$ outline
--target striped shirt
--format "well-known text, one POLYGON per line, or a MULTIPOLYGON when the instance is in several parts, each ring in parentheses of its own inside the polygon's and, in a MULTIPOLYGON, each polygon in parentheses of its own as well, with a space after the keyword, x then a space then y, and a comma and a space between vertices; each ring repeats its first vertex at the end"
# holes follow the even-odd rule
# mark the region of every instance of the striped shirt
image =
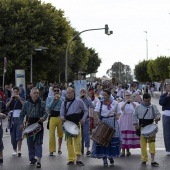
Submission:
POLYGON ((44 118, 45 121, 46 119, 48 116, 48 115, 45 108, 45 103, 46 102, 42 101, 39 100, 36 104, 36 106, 34 110, 33 109, 35 105, 35 104, 29 101, 26 101, 26 104, 25 102, 21 111, 19 119, 20 119, 20 124, 23 124, 24 118, 25 116, 29 117, 30 115, 30 118, 44 118), (31 116, 30 114, 31 112, 31 116))

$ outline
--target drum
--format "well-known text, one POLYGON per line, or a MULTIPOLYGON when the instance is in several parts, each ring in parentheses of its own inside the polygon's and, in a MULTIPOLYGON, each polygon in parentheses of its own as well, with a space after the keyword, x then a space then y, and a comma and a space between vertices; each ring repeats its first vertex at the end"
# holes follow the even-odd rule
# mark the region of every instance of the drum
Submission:
POLYGON ((67 135, 73 137, 77 137, 79 133, 79 127, 73 122, 69 121, 65 121, 63 124, 63 129, 67 135))
POLYGON ((115 131, 116 130, 107 125, 103 123, 102 123, 100 124, 99 124, 91 136, 91 139, 97 143, 102 145, 103 146, 107 147, 111 141, 113 137, 115 131))
POLYGON ((141 135, 142 135, 146 138, 152 137, 155 136, 158 131, 158 126, 155 124, 151 124, 149 125, 148 125, 141 129, 141 135))
POLYGON ((38 133, 38 132, 42 130, 42 126, 38 123, 35 123, 30 125, 26 128, 25 129, 23 132, 23 135, 29 136, 33 136, 33 135, 38 133))

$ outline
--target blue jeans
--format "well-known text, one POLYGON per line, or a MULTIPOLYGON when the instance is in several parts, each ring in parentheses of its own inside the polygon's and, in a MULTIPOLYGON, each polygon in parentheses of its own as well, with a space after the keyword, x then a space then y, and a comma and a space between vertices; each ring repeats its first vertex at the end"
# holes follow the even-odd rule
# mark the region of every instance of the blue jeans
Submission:
POLYGON ((165 148, 167 152, 170 152, 170 116, 166 116, 164 115, 162 116, 163 126, 163 130, 164 140, 165 148))
POLYGON ((4 148, 2 139, 3 137, 3 129, 1 125, 0 127, 0 150, 1 152, 4 148))
POLYGON ((22 131, 20 130, 20 126, 19 117, 13 117, 12 128, 10 129, 11 141, 11 142, 13 146, 13 150, 16 150, 17 148, 17 142, 18 140, 22 140, 22 131))
POLYGON ((29 159, 31 162, 35 162, 36 158, 35 160, 35 156, 39 158, 43 157, 42 156, 42 152, 43 136, 43 132, 40 132, 36 134, 35 139, 34 136, 28 137, 27 136, 27 141, 28 149, 29 159))
POLYGON ((84 145, 85 143, 85 147, 90 147, 90 118, 87 118, 84 125, 82 127, 82 153, 84 153, 84 145))

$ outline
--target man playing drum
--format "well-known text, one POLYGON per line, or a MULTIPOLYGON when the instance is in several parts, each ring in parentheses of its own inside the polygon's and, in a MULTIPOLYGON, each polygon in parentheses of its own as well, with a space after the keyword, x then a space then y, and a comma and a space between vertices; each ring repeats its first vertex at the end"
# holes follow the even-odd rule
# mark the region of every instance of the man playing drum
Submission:
MULTIPOLYGON (((151 104, 151 98, 150 94, 146 93, 143 96, 143 102, 136 107, 134 112, 133 115, 133 124, 135 127, 137 129, 141 127, 141 129, 146 126, 152 124, 154 121, 154 119, 157 124, 160 119, 160 114, 159 110, 158 110, 156 105, 151 104)), ((156 136, 149 137, 147 138, 142 135, 140 135, 141 156, 142 164, 142 165, 146 165, 147 160, 148 162, 147 147, 147 142, 148 142, 150 150, 151 158, 151 166, 158 166, 160 165, 156 162, 155 161, 155 140, 156 136)))
POLYGON ((67 94, 66 101, 62 103, 60 111, 60 117, 63 122, 67 120, 71 121, 78 125, 80 128, 80 129, 79 133, 77 137, 71 136, 66 136, 67 145, 68 153, 68 161, 67 165, 74 165, 75 160, 76 161, 76 165, 80 166, 84 166, 84 163, 79 159, 81 159, 82 151, 81 153, 82 145, 82 141, 81 143, 82 136, 81 132, 81 127, 80 123, 85 125, 85 121, 88 115, 88 110, 86 106, 81 99, 75 99, 75 91, 73 88, 69 87, 67 89, 67 94), (76 158, 77 156, 77 160, 76 158))
POLYGON ((42 130, 33 136, 27 136, 27 140, 28 150, 29 154, 30 166, 33 166, 37 161, 37 168, 41 168, 42 147, 43 142, 43 123, 46 119, 48 115, 47 114, 45 107, 45 102, 41 101, 39 98, 39 90, 35 87, 31 89, 30 97, 31 97, 24 105, 20 114, 20 129, 22 130, 24 129, 24 125, 23 123, 25 115, 26 117, 26 123, 24 124, 28 124, 27 128, 29 128, 29 125, 31 125, 35 123, 39 123, 42 127, 42 130), (38 158, 36 159, 35 160, 35 155, 38 158))

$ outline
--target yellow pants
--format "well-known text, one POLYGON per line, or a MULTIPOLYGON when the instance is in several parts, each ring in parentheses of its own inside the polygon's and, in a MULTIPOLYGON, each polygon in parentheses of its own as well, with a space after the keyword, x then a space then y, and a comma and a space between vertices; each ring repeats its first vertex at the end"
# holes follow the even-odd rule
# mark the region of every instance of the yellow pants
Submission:
POLYGON ((49 152, 56 152, 56 141, 55 132, 57 126, 57 135, 60 139, 61 138, 63 137, 62 122, 59 116, 57 117, 52 117, 50 118, 49 129, 49 152))
POLYGON ((141 160, 147 162, 148 161, 147 146, 147 142, 149 146, 149 150, 150 154, 155 154, 155 136, 148 138, 146 138, 141 135, 140 138, 141 153, 141 160))
POLYGON ((82 155, 81 148, 82 150, 82 140, 81 129, 80 127, 80 131, 77 137, 66 137, 67 146, 68 152, 68 161, 70 161, 74 162, 76 159, 76 155, 82 155))

